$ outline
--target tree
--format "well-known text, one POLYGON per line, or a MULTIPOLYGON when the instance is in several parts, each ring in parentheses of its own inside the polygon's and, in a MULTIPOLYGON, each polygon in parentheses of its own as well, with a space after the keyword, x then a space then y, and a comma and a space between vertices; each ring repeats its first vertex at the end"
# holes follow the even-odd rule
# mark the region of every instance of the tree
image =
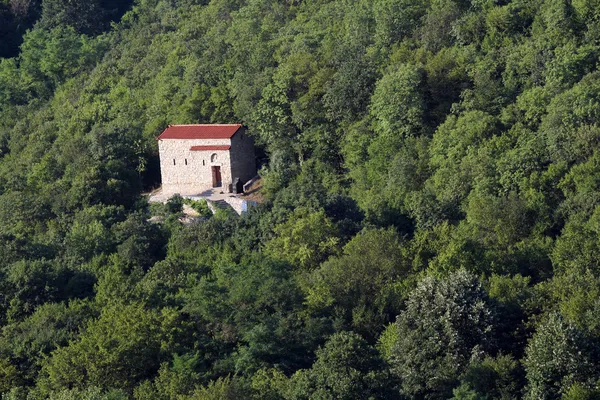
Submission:
POLYGON ((586 337, 582 331, 565 321, 559 313, 552 313, 539 325, 535 334, 528 344, 524 364, 527 380, 526 399, 558 399, 570 391, 573 385, 577 384, 590 389, 594 387, 599 377, 598 371, 600 347, 596 340, 586 337))
POLYGON ((495 347, 494 339, 495 309, 477 278, 462 269, 443 279, 425 278, 409 296, 405 311, 399 315, 396 324, 396 342, 389 360, 393 374, 401 380, 401 393, 410 397, 421 397, 429 399, 445 398, 449 397, 460 376, 468 367, 470 360, 479 358, 493 351, 495 347))
POLYGON ((372 100, 371 113, 375 120, 375 130, 393 147, 397 146, 399 139, 422 134, 424 111, 424 105, 422 93, 419 89, 422 78, 422 71, 412 65, 403 65, 384 75, 377 83, 372 100))
POLYGON ((87 34, 95 34, 100 32, 104 27, 105 22, 103 12, 99 0, 93 0, 89 1, 83 0, 43 0, 42 5, 41 26, 47 29, 68 26, 73 27, 77 32, 87 34))
POLYGON ((480 399, 501 399, 506 400, 513 399, 517 399, 521 397, 521 388, 523 384, 524 376, 522 368, 517 361, 510 356, 499 355, 498 357, 494 358, 488 356, 484 359, 471 362, 468 369, 461 379, 463 383, 457 388, 453 390, 454 395, 454 399, 465 399, 469 398, 480 399))
MULTIPOLYGON (((98 315, 89 301, 73 301, 68 304, 62 303, 46 303, 38 307, 34 313, 22 321, 5 325, 0 340, 0 353, 6 355, 11 361, 19 380, 24 383, 31 383, 35 381, 46 357, 59 346, 66 346, 70 340, 74 340, 88 320, 98 315)), ((3 380, 9 379, 10 366, 5 365, 2 369, 4 373, 3 380)))
POLYGON ((11 265, 4 271, 5 275, 1 284, 3 295, 4 307, 6 307, 6 318, 13 321, 18 321, 33 313, 37 307, 45 303, 65 300, 67 296, 66 290, 69 280, 73 277, 73 273, 50 262, 37 260, 29 261, 22 260, 11 265))
POLYGON ((377 398, 385 398, 393 393, 394 381, 390 376, 383 362, 378 356, 376 351, 360 336, 352 332, 340 332, 330 337, 325 346, 317 351, 317 360, 310 370, 300 370, 290 378, 289 387, 284 395, 285 399, 319 399, 334 398, 338 399, 377 398))
POLYGON ((188 354, 181 356, 174 354, 172 363, 162 363, 157 375, 153 382, 146 381, 134 389, 134 396, 136 400, 167 400, 175 398, 181 398, 192 393, 197 386, 200 379, 200 374, 196 371, 200 361, 198 355, 194 355, 188 354))
POLYGON ((99 387, 92 386, 82 389, 67 389, 54 392, 49 396, 49 400, 125 400, 129 398, 125 391, 117 389, 110 389, 106 390, 99 387))
POLYGON ((147 310, 142 304, 114 304, 103 309, 99 318, 88 324, 84 334, 67 346, 61 347, 53 352, 41 373, 44 378, 40 380, 40 388, 45 392, 67 388, 84 388, 90 385, 106 388, 117 387, 131 390, 139 380, 149 377, 157 372, 166 354, 173 350, 173 341, 177 336, 181 326, 177 328, 179 316, 177 312, 166 309, 161 313, 154 310, 147 310))
POLYGON ((39 17, 40 9, 40 0, 4 0, 0 2, 0 58, 8 58, 17 56, 19 51, 19 46, 22 42, 22 37, 25 32, 30 29, 39 17))
POLYGON ((459 204, 467 197, 477 178, 484 179, 487 172, 484 167, 489 164, 478 158, 481 153, 478 149, 482 148, 488 139, 492 137, 496 131, 497 118, 485 112, 477 111, 472 111, 461 114, 458 118, 451 115, 438 128, 433 136, 429 149, 430 155, 430 167, 434 172, 425 185, 433 191, 442 208, 450 219, 459 219, 459 204))
POLYGON ((364 229, 344 247, 342 256, 331 258, 311 273, 306 287, 308 305, 318 310, 328 310, 349 322, 352 329, 371 337, 378 335, 381 325, 389 322, 401 309, 404 298, 405 284, 403 280, 407 278, 410 272, 410 268, 397 233, 392 229, 364 229))
POLYGON ((378 0, 374 2, 374 12, 376 20, 376 38, 379 44, 385 49, 390 47, 395 43, 410 38, 416 28, 420 27, 420 21, 426 13, 428 1, 387 0, 378 0))
POLYGON ((290 216, 288 220, 274 228, 275 238, 265 244, 265 253, 276 259, 282 259, 300 267, 308 269, 313 268, 323 261, 330 255, 336 253, 338 240, 336 227, 322 210, 312 211, 306 208, 298 207, 290 216))
POLYGON ((548 113, 542 120, 541 128, 544 132, 552 160, 572 164, 586 160, 592 154, 600 140, 600 132, 597 127, 600 115, 596 106, 598 93, 600 89, 600 74, 595 71, 587 75, 570 89, 555 97, 548 107, 548 113))

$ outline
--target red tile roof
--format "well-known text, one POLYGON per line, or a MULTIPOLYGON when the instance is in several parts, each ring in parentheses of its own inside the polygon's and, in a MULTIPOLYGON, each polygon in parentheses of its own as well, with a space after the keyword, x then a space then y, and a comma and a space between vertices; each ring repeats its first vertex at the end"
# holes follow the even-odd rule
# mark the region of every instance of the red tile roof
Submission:
POLYGON ((208 145, 206 146, 193 146, 189 149, 192 151, 207 151, 224 150, 228 150, 232 147, 229 145, 208 145))
POLYGON ((237 132, 242 125, 240 124, 199 124, 197 125, 171 125, 158 136, 157 140, 166 139, 229 139, 237 132))

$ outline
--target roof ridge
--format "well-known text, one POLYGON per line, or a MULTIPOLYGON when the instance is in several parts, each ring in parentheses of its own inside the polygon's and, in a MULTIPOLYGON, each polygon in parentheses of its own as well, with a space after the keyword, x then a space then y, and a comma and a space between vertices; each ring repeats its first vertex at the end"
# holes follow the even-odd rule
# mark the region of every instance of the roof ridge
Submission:
POLYGON ((186 124, 184 125, 169 125, 157 138, 157 140, 166 139, 229 139, 244 126, 241 124, 186 124))
POLYGON ((169 127, 184 126, 240 126, 243 124, 176 124, 172 125, 169 125, 169 127))

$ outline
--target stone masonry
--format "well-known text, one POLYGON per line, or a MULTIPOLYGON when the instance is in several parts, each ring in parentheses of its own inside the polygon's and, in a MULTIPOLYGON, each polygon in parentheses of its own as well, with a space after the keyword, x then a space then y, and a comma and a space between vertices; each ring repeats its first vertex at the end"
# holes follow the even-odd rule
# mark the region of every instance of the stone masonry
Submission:
POLYGON ((217 168, 220 173, 222 187, 224 192, 228 191, 233 180, 238 176, 243 183, 256 176, 256 169, 253 140, 241 125, 174 125, 168 127, 157 139, 158 141, 163 193, 193 194, 211 187, 219 186, 215 180, 217 168))

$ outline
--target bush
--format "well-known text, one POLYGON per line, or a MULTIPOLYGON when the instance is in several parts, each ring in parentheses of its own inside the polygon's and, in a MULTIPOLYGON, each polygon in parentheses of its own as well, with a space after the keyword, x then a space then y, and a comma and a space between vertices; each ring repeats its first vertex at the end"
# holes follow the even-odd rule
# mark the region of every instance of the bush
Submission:
POLYGON ((177 194, 174 195, 168 199, 166 205, 169 212, 170 213, 174 214, 179 213, 181 213, 183 209, 184 200, 181 195, 177 194))
POLYGON ((207 202, 205 199, 195 200, 189 199, 187 198, 183 200, 183 203, 190 206, 191 207, 200 214, 200 216, 205 218, 209 218, 213 216, 212 212, 208 206, 207 202))

